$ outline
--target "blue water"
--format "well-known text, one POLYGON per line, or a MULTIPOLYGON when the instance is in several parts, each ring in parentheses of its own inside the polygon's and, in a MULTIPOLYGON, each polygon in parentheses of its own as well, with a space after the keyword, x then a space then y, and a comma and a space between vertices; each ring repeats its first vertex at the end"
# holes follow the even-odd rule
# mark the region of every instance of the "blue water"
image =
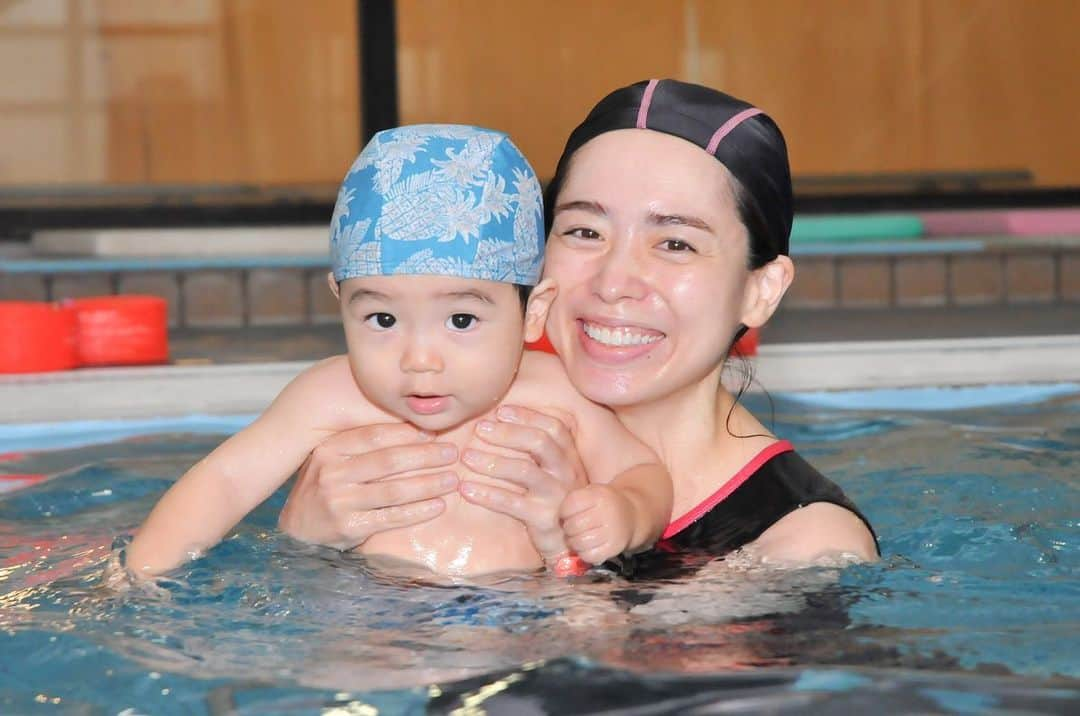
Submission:
POLYGON ((884 559, 876 565, 784 571, 753 567, 737 559, 695 563, 696 577, 630 583, 602 571, 569 581, 534 575, 474 584, 438 583, 380 572, 359 558, 296 543, 274 529, 283 493, 258 509, 219 547, 154 590, 108 591, 100 578, 115 538, 135 527, 169 483, 247 418, 0 428, 0 492, 0 713, 393 713, 597 713, 715 713, 724 710, 847 713, 1068 713, 1080 705, 1080 393, 1075 387, 774 396, 774 405, 752 398, 756 414, 775 412, 775 430, 847 491, 872 520, 881 538, 884 559))

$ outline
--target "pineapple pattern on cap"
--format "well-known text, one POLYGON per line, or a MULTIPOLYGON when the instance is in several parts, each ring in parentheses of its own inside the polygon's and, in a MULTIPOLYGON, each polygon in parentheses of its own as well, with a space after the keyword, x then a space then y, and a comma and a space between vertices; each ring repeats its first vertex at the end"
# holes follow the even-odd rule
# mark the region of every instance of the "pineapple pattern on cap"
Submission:
POLYGON ((541 274, 543 249, 543 218, 540 182, 524 157, 504 133, 477 127, 433 124, 400 127, 377 133, 359 155, 343 180, 331 221, 331 259, 335 280, 374 275, 427 274, 535 285, 541 274))

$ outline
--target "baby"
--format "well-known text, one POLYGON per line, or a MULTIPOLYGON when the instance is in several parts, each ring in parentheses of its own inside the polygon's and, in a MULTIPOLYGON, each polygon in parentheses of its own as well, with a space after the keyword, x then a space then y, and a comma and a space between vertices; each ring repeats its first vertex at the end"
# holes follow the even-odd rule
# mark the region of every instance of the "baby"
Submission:
MULTIPOLYGON (((296 377, 258 419, 192 467, 163 495, 126 550, 127 570, 139 576, 167 571, 214 545, 248 513, 283 484, 321 441, 336 433, 364 425, 404 420, 465 452, 469 448, 522 457, 480 442, 474 432, 504 402, 561 415, 571 426, 589 480, 566 495, 561 512, 567 545, 592 563, 651 546, 667 525, 671 509, 671 478, 649 449, 635 439, 608 410, 586 400, 574 390, 556 356, 523 350, 524 342, 538 340, 557 289, 549 279, 541 280, 543 225, 540 187, 532 168, 506 135, 480 128, 450 125, 418 125, 379 132, 363 150, 344 179, 331 222, 332 290, 340 303, 349 354, 323 360, 296 377)), ((443 513, 423 524, 375 533, 357 551, 422 565, 436 573, 466 576, 544 566, 522 522, 467 502, 459 492, 449 494, 443 513)), ((462 487, 472 481, 516 487, 472 471, 461 462, 455 465, 462 487)))

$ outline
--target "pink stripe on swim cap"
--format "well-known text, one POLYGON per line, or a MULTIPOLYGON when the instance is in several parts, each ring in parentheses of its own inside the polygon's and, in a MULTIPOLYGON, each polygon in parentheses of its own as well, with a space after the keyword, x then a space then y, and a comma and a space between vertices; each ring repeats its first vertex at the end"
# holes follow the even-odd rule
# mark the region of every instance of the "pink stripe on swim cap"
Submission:
POLYGON ((659 82, 659 79, 651 79, 645 90, 639 110, 637 115, 636 128, 642 129, 646 129, 646 120, 647 116, 654 92, 659 82))
POLYGON ((705 150, 710 154, 714 154, 721 140, 743 121, 759 114, 763 114, 762 110, 755 108, 749 108, 740 112, 729 119, 713 134, 705 150))

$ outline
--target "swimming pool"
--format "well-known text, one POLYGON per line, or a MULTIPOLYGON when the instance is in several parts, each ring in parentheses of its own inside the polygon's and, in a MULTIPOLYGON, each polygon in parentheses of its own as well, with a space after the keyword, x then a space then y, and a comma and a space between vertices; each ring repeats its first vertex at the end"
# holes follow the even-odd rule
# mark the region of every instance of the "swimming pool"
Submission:
POLYGON ((775 412, 775 429, 857 500, 881 534, 884 559, 877 565, 780 571, 686 558, 698 575, 630 582, 601 572, 569 581, 527 576, 480 584, 430 583, 377 573, 360 559, 297 543, 274 530, 283 494, 273 497, 205 558, 151 592, 108 593, 99 580, 114 537, 134 527, 171 480, 251 416, 0 427, 0 679, 0 713, 59 713, 510 713, 711 713, 743 711, 858 713, 1023 711, 1062 713, 1080 708, 1080 479, 1080 385, 782 394, 749 397, 756 414, 775 412))

